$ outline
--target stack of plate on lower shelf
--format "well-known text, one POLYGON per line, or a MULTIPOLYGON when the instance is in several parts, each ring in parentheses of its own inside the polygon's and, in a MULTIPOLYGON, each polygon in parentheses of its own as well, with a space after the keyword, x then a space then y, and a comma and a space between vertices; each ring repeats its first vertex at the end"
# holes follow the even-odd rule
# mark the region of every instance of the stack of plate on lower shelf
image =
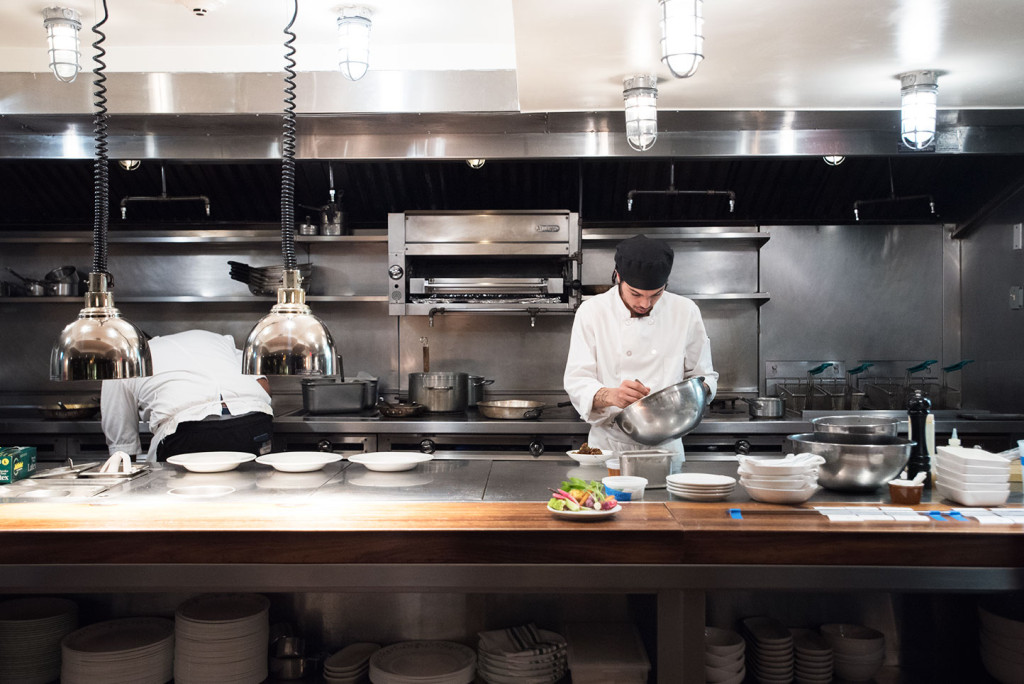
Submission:
POLYGON ((1010 489, 1010 461, 998 455, 981 450, 961 447, 939 447, 936 454, 934 466, 935 488, 942 497, 966 506, 997 506, 1006 503, 1010 489))
POLYGON ((552 684, 558 681, 565 675, 567 668, 567 641, 559 634, 538 628, 530 624, 510 628, 480 632, 477 656, 477 675, 489 684, 552 684))
MULTIPOLYGON (((229 261, 229 275, 233 279, 247 284, 251 293, 258 296, 276 295, 277 289, 282 285, 284 265, 274 265, 262 267, 255 267, 241 262, 229 261)), ((312 273, 312 264, 307 263, 303 264, 296 264, 302 278, 301 288, 308 291, 308 282, 312 273)))
POLYGON ((61 669, 61 640, 77 628, 78 611, 76 602, 67 599, 54 597, 25 597, 0 602, 0 682, 21 682, 25 684, 44 684, 58 679, 61 669))
POLYGON ((885 659, 885 644, 884 635, 878 631, 862 625, 834 623, 821 625, 820 632, 833 651, 835 677, 842 680, 855 681, 866 681, 872 679, 882 667, 885 659))
POLYGON ((221 684, 225 682, 260 682, 268 676, 269 612, 269 601, 264 595, 225 593, 200 595, 187 600, 178 607, 175 614, 174 675, 176 684, 221 684))
POLYGON ((720 501, 728 498, 735 491, 736 482, 735 478, 728 476, 704 473, 679 473, 666 476, 666 487, 670 494, 685 499, 696 501, 720 501))
POLYGON ((739 456, 740 465, 738 471, 740 482, 753 500, 769 503, 792 504, 805 502, 819 490, 817 479, 819 466, 825 461, 822 457, 811 454, 789 454, 781 458, 766 458, 746 456, 739 456))
POLYGON ((795 667, 796 680, 800 684, 825 684, 833 680, 833 668, 834 664, 833 651, 830 645, 817 630, 807 629, 790 629, 794 637, 795 667))
POLYGON ((740 684, 746 678, 745 655, 745 641, 739 634, 732 630, 707 626, 705 630, 705 680, 710 684, 740 684))
POLYGON ((173 675, 175 629, 173 621, 164 618, 139 617, 108 620, 81 628, 67 635, 62 642, 61 683, 68 684, 159 684, 170 681, 173 675))
POLYGON ((380 645, 373 643, 362 642, 349 645, 324 660, 323 667, 323 673, 325 684, 361 684, 368 681, 369 663, 371 656, 380 649, 380 645))
POLYGON ((981 628, 979 634, 981 660, 989 674, 996 680, 1005 684, 1024 682, 1024 622, 1000 615, 979 605, 978 612, 981 628))
POLYGON ((747 642, 747 668, 754 676, 756 681, 762 684, 789 684, 793 680, 795 672, 794 649, 794 638, 789 629, 771 617, 751 617, 743 620, 741 632, 747 642))
POLYGON ((377 650, 370 658, 369 671, 370 681, 374 684, 469 684, 474 681, 476 669, 476 654, 473 649, 455 642, 426 640, 395 643, 377 650))

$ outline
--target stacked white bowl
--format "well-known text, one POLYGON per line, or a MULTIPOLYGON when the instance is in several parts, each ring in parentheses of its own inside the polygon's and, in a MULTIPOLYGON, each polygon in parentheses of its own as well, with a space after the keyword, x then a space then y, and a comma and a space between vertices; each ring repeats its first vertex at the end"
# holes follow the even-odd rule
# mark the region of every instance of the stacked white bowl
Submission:
POLYGON ((705 674, 706 682, 713 684, 738 684, 744 680, 746 676, 745 657, 746 643, 738 633, 732 630, 707 626, 705 630, 705 674))
POLYGON ((788 504, 802 503, 810 499, 819 488, 817 483, 818 469, 825 461, 822 457, 812 454, 789 454, 781 458, 740 456, 738 471, 741 483, 752 499, 762 502, 788 504))
POLYGON ((747 655, 747 663, 759 684, 790 684, 795 676, 794 639, 789 629, 773 618, 759 616, 742 619, 742 633, 748 642, 747 655))
POLYGON ((977 449, 954 446, 939 446, 934 461, 935 488, 942 497, 966 506, 998 506, 1007 502, 1010 489, 1010 462, 1001 456, 977 449))
POLYGON ((733 493, 736 485, 736 479, 729 476, 705 473, 678 473, 666 476, 666 487, 669 493, 680 498, 696 501, 718 501, 726 499, 733 493))
POLYGON ((325 659, 323 665, 323 676, 326 684, 362 684, 368 680, 369 662, 371 657, 381 646, 375 643, 359 642, 349 645, 325 659))
POLYGON ((809 629, 790 629, 794 637, 795 665, 795 676, 798 684, 825 684, 833 680, 834 657, 832 648, 824 638, 817 630, 809 629))
POLYGON ((979 634, 981 659, 987 671, 994 679, 1005 684, 1024 682, 1024 622, 1004 617, 979 606, 978 611, 981 628, 979 634))
POLYGON ((871 680, 881 668, 885 659, 885 639, 882 633, 867 626, 841 623, 821 624, 820 632, 833 651, 834 675, 839 679, 854 682, 871 680))

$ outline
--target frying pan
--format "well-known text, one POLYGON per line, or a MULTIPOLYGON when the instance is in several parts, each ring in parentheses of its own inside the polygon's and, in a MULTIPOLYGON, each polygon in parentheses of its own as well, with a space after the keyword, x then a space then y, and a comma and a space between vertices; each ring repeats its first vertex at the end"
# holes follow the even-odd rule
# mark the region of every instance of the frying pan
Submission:
POLYGON ((568 406, 572 403, 568 401, 558 403, 552 406, 539 401, 520 400, 477 401, 477 408, 483 416, 493 419, 516 420, 536 419, 540 416, 544 409, 548 408, 568 406))
POLYGON ((390 418, 402 418, 415 416, 421 413, 425 410, 425 406, 416 402, 399 400, 395 403, 391 403, 380 397, 377 404, 377 408, 383 416, 390 418))
POLYGON ((99 403, 66 404, 60 401, 55 404, 42 405, 41 409, 45 417, 53 419, 74 420, 79 420, 91 418, 99 411, 100 407, 99 403))

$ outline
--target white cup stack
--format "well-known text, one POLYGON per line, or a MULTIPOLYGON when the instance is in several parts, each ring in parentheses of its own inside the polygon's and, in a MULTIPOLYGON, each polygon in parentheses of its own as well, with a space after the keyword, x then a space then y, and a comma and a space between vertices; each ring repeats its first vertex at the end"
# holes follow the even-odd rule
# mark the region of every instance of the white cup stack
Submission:
POLYGON ((939 446, 934 461, 935 489, 944 498, 966 506, 998 506, 1006 503, 1010 490, 1010 462, 1001 456, 977 449, 954 446, 939 446))
POLYGON ((737 632, 727 629, 707 626, 705 630, 705 680, 711 684, 740 684, 746 678, 745 655, 745 641, 737 632))
POLYGON ((819 489, 817 480, 819 466, 824 463, 823 457, 812 454, 789 454, 781 458, 772 458, 745 456, 740 456, 738 471, 740 482, 753 500, 769 503, 790 504, 803 503, 812 497, 819 489))
POLYGON ((885 639, 882 633, 869 627, 855 624, 831 623, 821 625, 820 632, 833 651, 834 674, 838 679, 854 682, 871 680, 881 668, 885 659, 885 639))

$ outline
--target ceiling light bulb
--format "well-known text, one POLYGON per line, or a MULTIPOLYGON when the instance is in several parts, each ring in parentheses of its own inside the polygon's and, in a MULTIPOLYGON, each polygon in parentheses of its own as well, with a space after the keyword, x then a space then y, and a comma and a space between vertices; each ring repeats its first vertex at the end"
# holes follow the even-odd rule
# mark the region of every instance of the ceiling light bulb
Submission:
POLYGON ((339 70, 349 80, 356 81, 363 77, 368 70, 369 62, 369 45, 372 22, 372 11, 365 7, 348 6, 341 9, 341 13, 337 20, 338 34, 338 54, 339 70))
POLYGON ((467 159, 466 161, 467 165, 474 169, 479 169, 483 167, 486 163, 486 159, 474 158, 476 159, 467 159))
POLYGON ((823 157, 824 162, 831 166, 837 166, 841 164, 845 161, 845 156, 837 155, 827 155, 823 157))
POLYGON ((58 80, 68 83, 74 81, 80 69, 79 33, 81 26, 79 14, 76 10, 68 8, 52 7, 43 9, 44 27, 47 31, 48 44, 49 66, 58 80))
POLYGON ((625 78, 623 94, 625 105, 626 137, 631 148, 638 151, 649 150, 654 144, 657 137, 657 94, 656 79, 655 75, 643 74, 625 78))
POLYGON ((937 103, 937 72, 929 70, 923 70, 904 73, 899 76, 901 83, 901 136, 905 145, 912 149, 921 150, 930 145, 934 140, 936 129, 937 103))
POLYGON ((703 0, 659 0, 661 7, 661 17, 660 21, 661 35, 662 60, 676 78, 686 78, 693 75, 703 59, 703 0))

